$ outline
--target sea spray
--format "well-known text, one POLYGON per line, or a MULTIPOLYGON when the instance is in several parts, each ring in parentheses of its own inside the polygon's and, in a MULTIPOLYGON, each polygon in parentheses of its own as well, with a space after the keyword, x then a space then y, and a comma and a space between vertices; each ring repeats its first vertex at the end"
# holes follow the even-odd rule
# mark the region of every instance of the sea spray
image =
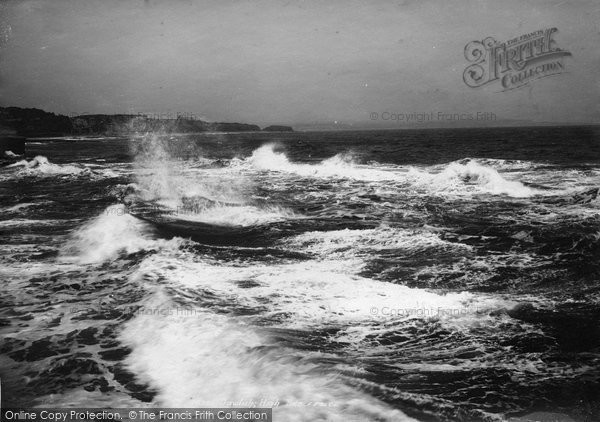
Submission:
POLYGON ((160 239, 156 240, 150 235, 151 230, 148 225, 130 215, 124 205, 119 204, 108 207, 98 216, 82 226, 72 233, 67 241, 60 250, 60 260, 81 264, 100 263, 117 258, 121 254, 130 254, 145 249, 157 249, 170 246, 177 247, 181 239, 174 239, 170 241, 160 239))
POLYGON ((173 157, 171 151, 177 148, 178 139, 171 139, 156 133, 149 133, 137 142, 132 142, 135 159, 135 174, 140 200, 151 201, 169 211, 170 217, 182 221, 231 226, 247 226, 285 220, 294 217, 294 213, 274 204, 255 204, 250 198, 256 187, 254 182, 247 177, 238 173, 212 169, 194 169, 184 168, 179 160, 173 157))

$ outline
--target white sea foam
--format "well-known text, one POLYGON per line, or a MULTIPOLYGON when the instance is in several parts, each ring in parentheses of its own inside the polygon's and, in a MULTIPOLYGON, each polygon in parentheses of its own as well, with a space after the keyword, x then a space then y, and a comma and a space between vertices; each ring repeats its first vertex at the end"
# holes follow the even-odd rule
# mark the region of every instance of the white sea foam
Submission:
POLYGON ((377 169, 355 163, 348 154, 338 154, 317 164, 303 164, 290 162, 285 153, 275 151, 276 145, 272 144, 266 144, 254 151, 251 156, 242 161, 232 162, 234 166, 242 166, 250 165, 258 170, 291 173, 304 177, 333 178, 344 178, 373 181, 390 180, 395 180, 398 176, 393 171, 389 171, 382 167, 377 169))
MULTIPOLYGON (((199 310, 193 317, 180 317, 173 313, 165 315, 143 314, 128 323, 121 335, 121 341, 132 348, 132 353, 126 358, 126 365, 144 382, 159 391, 155 401, 158 405, 172 407, 229 407, 239 403, 257 408, 264 399, 263 407, 273 407, 274 419, 295 422, 310 420, 347 421, 371 420, 390 421, 410 421, 415 420, 368 395, 344 384, 333 372, 328 373, 310 361, 310 354, 296 357, 294 351, 278 347, 264 334, 251 327, 235 323, 226 317, 199 310)), ((165 306, 164 298, 157 294, 147 307, 165 306)))
POLYGON ((413 180, 415 184, 425 187, 427 190, 438 193, 467 194, 480 193, 485 193, 497 195, 507 195, 513 197, 528 197, 543 193, 543 192, 526 186, 519 181, 509 180, 504 177, 495 169, 481 164, 474 160, 470 160, 465 163, 461 162, 453 162, 443 166, 442 170, 438 172, 431 172, 424 170, 413 168, 409 173, 409 178, 413 180))
POLYGON ((315 164, 292 163, 283 152, 277 152, 275 144, 266 144, 255 150, 249 158, 232 162, 233 167, 245 167, 249 165, 261 171, 272 171, 295 174, 302 177, 329 178, 345 178, 373 182, 391 182, 412 184, 416 187, 437 194, 449 193, 460 194, 486 193, 496 195, 506 195, 514 197, 526 197, 547 193, 529 187, 518 181, 509 179, 499 173, 494 167, 502 169, 528 169, 535 165, 529 162, 511 162, 503 160, 487 160, 484 164, 470 158, 440 166, 428 166, 420 169, 374 163, 367 165, 357 164, 346 154, 340 154, 315 164))
POLYGON ((20 168, 21 174, 36 175, 69 175, 92 174, 92 170, 87 167, 68 164, 59 165, 51 163, 45 156, 36 156, 35 158, 29 161, 25 160, 21 160, 7 167, 13 167, 20 168))
POLYGON ((52 226, 60 223, 64 223, 66 220, 42 219, 26 219, 12 218, 14 219, 0 221, 0 228, 28 227, 41 226, 52 226))
POLYGON ((180 163, 173 160, 164 146, 159 136, 149 136, 145 141, 145 151, 136 158, 136 174, 138 191, 143 199, 153 200, 176 212, 175 217, 180 220, 210 224, 233 226, 248 226, 286 220, 295 216, 292 212, 277 206, 259 206, 249 203, 247 192, 251 191, 251 183, 247 178, 220 172, 214 169, 209 170, 185 167, 180 163), (186 207, 185 203, 192 203, 199 202, 199 207, 186 207))
POLYGON ((281 245, 330 258, 333 253, 336 257, 351 256, 385 250, 401 249, 411 252, 433 248, 472 250, 470 246, 464 244, 449 242, 441 239, 438 234, 422 229, 408 229, 394 228, 383 225, 373 229, 353 230, 349 229, 329 231, 316 231, 308 232, 280 241, 281 245))
POLYGON ((4 153, 5 156, 9 158, 16 158, 20 156, 20 154, 16 154, 9 150, 5 150, 4 153))
MULTIPOLYGON (((338 340, 356 344, 393 322, 432 318, 456 330, 488 323, 489 311, 509 306, 504 300, 467 293, 436 294, 425 290, 377 281, 356 275, 361 267, 361 259, 310 260, 301 262, 249 263, 232 260, 225 262, 199 256, 180 250, 174 255, 157 254, 144 259, 134 277, 163 280, 154 289, 155 293, 143 303, 144 309, 163 309, 171 312, 143 312, 127 324, 119 339, 134 350, 125 360, 128 368, 157 391, 156 404, 162 406, 229 406, 241 403, 258 405, 263 398, 273 407, 275 417, 288 421, 320 420, 341 421, 375 420, 390 421, 410 420, 405 415, 372 397, 345 384, 336 374, 340 369, 311 359, 324 355, 284 348, 270 337, 269 331, 246 323, 247 319, 235 317, 235 310, 242 308, 260 310, 261 319, 276 327, 309 331, 317 327, 342 326, 338 340), (190 301, 187 306, 173 299, 179 292, 190 301), (313 405, 324 402, 324 407, 313 405)), ((435 240, 423 237, 424 243, 440 244, 435 240)))
POLYGON ((482 165, 496 169, 503 170, 522 171, 533 170, 539 167, 543 166, 548 165, 547 163, 523 160, 510 160, 504 159, 482 158, 465 158, 459 161, 459 162, 463 163, 473 161, 475 161, 482 165))
POLYGON ((36 201, 38 202, 25 203, 21 203, 8 207, 2 208, 3 213, 4 212, 18 212, 24 209, 41 205, 50 203, 53 201, 36 201))
POLYGON ((117 258, 122 253, 129 254, 146 249, 156 249, 166 247, 176 247, 181 240, 176 238, 170 241, 162 240, 156 240, 149 236, 147 224, 129 215, 123 205, 114 205, 107 208, 103 213, 75 231, 67 242, 61 249, 61 260, 69 262, 74 262, 82 264, 98 263, 117 258))
MULTIPOLYGON (((140 195, 147 200, 179 200, 184 197, 199 196, 234 202, 242 202, 244 198, 243 192, 246 181, 240 178, 227 178, 222 175, 214 176, 214 171, 199 170, 194 167, 196 163, 184 163, 172 158, 164 142, 168 142, 158 134, 149 134, 143 138, 143 142, 135 155, 134 172, 140 195)), ((197 159, 202 160, 202 156, 197 159)))
POLYGON ((120 172, 116 172, 103 166, 95 166, 92 164, 80 165, 82 164, 56 164, 49 161, 47 157, 39 155, 29 161, 25 160, 21 160, 6 167, 8 169, 16 169, 16 175, 20 177, 25 176, 36 176, 40 177, 51 176, 61 176, 65 177, 72 176, 77 176, 100 177, 111 178, 118 177, 120 172))
POLYGON ((356 274, 364 267, 361 259, 324 259, 290 263, 241 265, 234 263, 215 262, 211 261, 168 258, 153 256, 144 260, 139 271, 161 274, 161 278, 172 280, 175 286, 212 292, 220 300, 214 306, 242 306, 260 309, 270 316, 287 315, 280 323, 286 326, 304 328, 326 324, 370 323, 376 318, 383 318, 390 321, 411 318, 439 318, 450 323, 455 318, 477 319, 477 312, 504 306, 503 302, 467 293, 435 294, 422 289, 410 288, 403 285, 377 281, 356 274), (249 282, 253 287, 247 288, 249 282))
POLYGON ((254 206, 234 206, 218 205, 191 212, 179 212, 175 215, 177 219, 191 222, 198 222, 215 225, 224 226, 240 226, 245 227, 288 220, 295 217, 291 211, 276 207, 267 207, 261 208, 254 206))

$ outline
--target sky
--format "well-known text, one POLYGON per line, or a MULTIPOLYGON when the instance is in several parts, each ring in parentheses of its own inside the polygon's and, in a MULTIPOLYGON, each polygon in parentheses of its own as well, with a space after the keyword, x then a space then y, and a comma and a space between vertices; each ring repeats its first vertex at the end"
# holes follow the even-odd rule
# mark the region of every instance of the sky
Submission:
POLYGON ((516 0, 464 2, 441 0, 368 1, 338 0, 319 1, 139 0, 0 0, 0 106, 34 107, 62 114, 103 113, 185 114, 212 121, 235 121, 262 124, 301 124, 326 123, 357 126, 402 124, 390 118, 417 113, 471 114, 489 112, 501 120, 600 123, 600 3, 596 0, 516 0), (573 55, 564 58, 565 73, 537 80, 519 89, 504 91, 498 82, 472 89, 463 82, 463 72, 469 64, 464 55, 466 43, 491 37, 501 42, 541 29, 556 27, 555 44, 573 55))

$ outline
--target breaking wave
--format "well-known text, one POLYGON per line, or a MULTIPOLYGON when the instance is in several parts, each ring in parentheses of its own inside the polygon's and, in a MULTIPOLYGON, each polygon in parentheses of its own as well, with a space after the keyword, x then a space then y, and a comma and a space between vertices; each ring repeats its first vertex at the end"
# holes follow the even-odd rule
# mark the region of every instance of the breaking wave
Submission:
POLYGON ((429 314, 424 310, 447 309, 459 310, 464 323, 477 320, 478 312, 507 306, 504 302, 468 293, 435 294, 422 289, 375 280, 358 275, 365 261, 355 257, 350 258, 314 259, 302 262, 274 264, 270 263, 247 265, 198 259, 194 262, 181 258, 153 256, 146 259, 139 269, 145 273, 160 274, 160 279, 174 280, 176 289, 210 292, 209 296, 203 296, 202 301, 214 296, 215 302, 208 305, 212 310, 234 314, 241 309, 259 309, 276 324, 290 328, 307 328, 327 324, 369 323, 380 317, 396 320, 433 317, 443 319, 453 324, 453 315, 429 314))
POLYGON ((153 135, 144 139, 144 148, 136 156, 136 186, 131 189, 143 200, 152 201, 165 207, 171 217, 181 221, 194 222, 223 226, 249 226, 281 221, 294 217, 293 212, 274 205, 256 205, 248 196, 250 182, 244 177, 229 177, 225 174, 220 174, 216 177, 197 167, 197 163, 213 162, 202 157, 197 157, 193 168, 184 167, 172 158, 159 136, 153 135))
POLYGON ((150 235, 148 225, 128 214, 124 205, 114 205, 107 207, 103 213, 75 231, 61 249, 60 256, 63 261, 82 264, 100 263, 117 258, 121 255, 127 255, 144 250, 168 247, 177 247, 182 240, 177 238, 168 241, 160 239, 155 241, 150 235))
POLYGON ((393 180, 398 177, 394 172, 385 170, 384 167, 377 169, 355 163, 351 155, 344 153, 338 154, 317 164, 304 164, 290 162, 285 153, 275 151, 276 145, 272 144, 268 144, 262 146, 253 152, 251 156, 243 160, 231 163, 234 165, 243 166, 249 165, 258 170, 291 173, 304 177, 333 178, 344 178, 373 181, 389 180, 393 180))
POLYGON ((486 193, 496 195, 506 195, 517 198, 528 197, 541 194, 547 194, 547 192, 532 188, 519 181, 506 179, 495 167, 505 170, 523 170, 532 168, 535 164, 530 162, 498 160, 485 160, 485 164, 473 159, 467 159, 449 163, 445 165, 420 168, 386 165, 380 163, 358 164, 347 154, 341 153, 315 164, 297 163, 291 162, 284 152, 277 152, 275 144, 266 144, 255 150, 250 157, 243 160, 232 161, 232 167, 250 167, 262 171, 270 171, 293 174, 309 178, 344 178, 369 182, 383 182, 408 183, 432 193, 441 194, 445 193, 460 194, 486 193))
POLYGON ((17 176, 93 176, 116 177, 119 175, 110 169, 99 169, 95 171, 91 169, 91 165, 57 164, 50 162, 47 157, 39 155, 28 161, 24 159, 7 166, 10 169, 17 169, 17 176))
POLYGON ((68 175, 91 174, 92 172, 89 168, 72 165, 60 165, 51 163, 45 156, 37 156, 30 161, 24 160, 16 162, 8 167, 19 167, 23 173, 32 174, 61 175, 68 175))
POLYGON ((544 192, 529 187, 518 181, 509 180, 504 177, 494 168, 481 164, 474 160, 453 162, 445 165, 439 173, 432 173, 425 171, 416 169, 412 169, 410 175, 417 183, 429 185, 432 190, 458 194, 463 193, 487 193, 495 195, 500 195, 504 194, 513 197, 521 198, 533 196, 544 192))
MULTIPOLYGON (((223 316, 200 311, 191 317, 143 315, 128 323, 121 336, 122 342, 134 350, 125 362, 131 370, 142 380, 159 391, 155 399, 160 405, 172 407, 206 406, 211 407, 229 407, 240 404, 252 407, 273 407, 274 418, 291 422, 299 422, 308 420, 351 421, 368 420, 391 421, 415 421, 402 412, 394 409, 369 395, 345 385, 335 374, 326 374, 306 357, 302 358, 294 351, 275 347, 276 343, 263 334, 247 326, 235 323, 223 316)), ((166 306, 160 299, 154 299, 158 306, 166 306)), ((157 305, 149 303, 150 309, 157 305)))
POLYGON ((176 256, 153 255, 145 258, 133 278, 168 282, 142 305, 147 310, 128 322, 119 340, 133 350, 125 362, 130 370, 157 392, 154 402, 165 407, 256 405, 261 402, 274 409, 274 415, 287 421, 303 421, 308 418, 341 421, 375 420, 392 421, 414 420, 370 395, 346 383, 335 360, 329 361, 326 352, 312 353, 282 346, 274 333, 299 333, 325 327, 340 327, 333 338, 356 347, 365 339, 379 334, 381 321, 390 327, 397 323, 432 319, 454 329, 492 324, 491 311, 512 306, 508 301, 466 293, 439 294, 415 288, 372 280, 355 274, 359 266, 348 260, 313 260, 291 263, 244 263, 187 256, 185 250, 176 256), (252 316, 261 317, 258 327, 252 323, 252 316), (324 403, 324 408, 310 403, 324 403), (247 318, 230 318, 241 314, 247 318))

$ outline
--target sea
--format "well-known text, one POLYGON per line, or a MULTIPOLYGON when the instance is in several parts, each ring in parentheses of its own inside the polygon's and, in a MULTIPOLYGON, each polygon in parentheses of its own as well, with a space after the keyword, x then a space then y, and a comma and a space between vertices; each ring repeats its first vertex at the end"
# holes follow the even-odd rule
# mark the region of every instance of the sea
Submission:
POLYGON ((4 407, 272 407, 274 421, 600 421, 600 127, 594 126, 267 133, 141 134, 129 137, 28 139, 24 159, 0 169, 0 360, 1 400, 4 407))

